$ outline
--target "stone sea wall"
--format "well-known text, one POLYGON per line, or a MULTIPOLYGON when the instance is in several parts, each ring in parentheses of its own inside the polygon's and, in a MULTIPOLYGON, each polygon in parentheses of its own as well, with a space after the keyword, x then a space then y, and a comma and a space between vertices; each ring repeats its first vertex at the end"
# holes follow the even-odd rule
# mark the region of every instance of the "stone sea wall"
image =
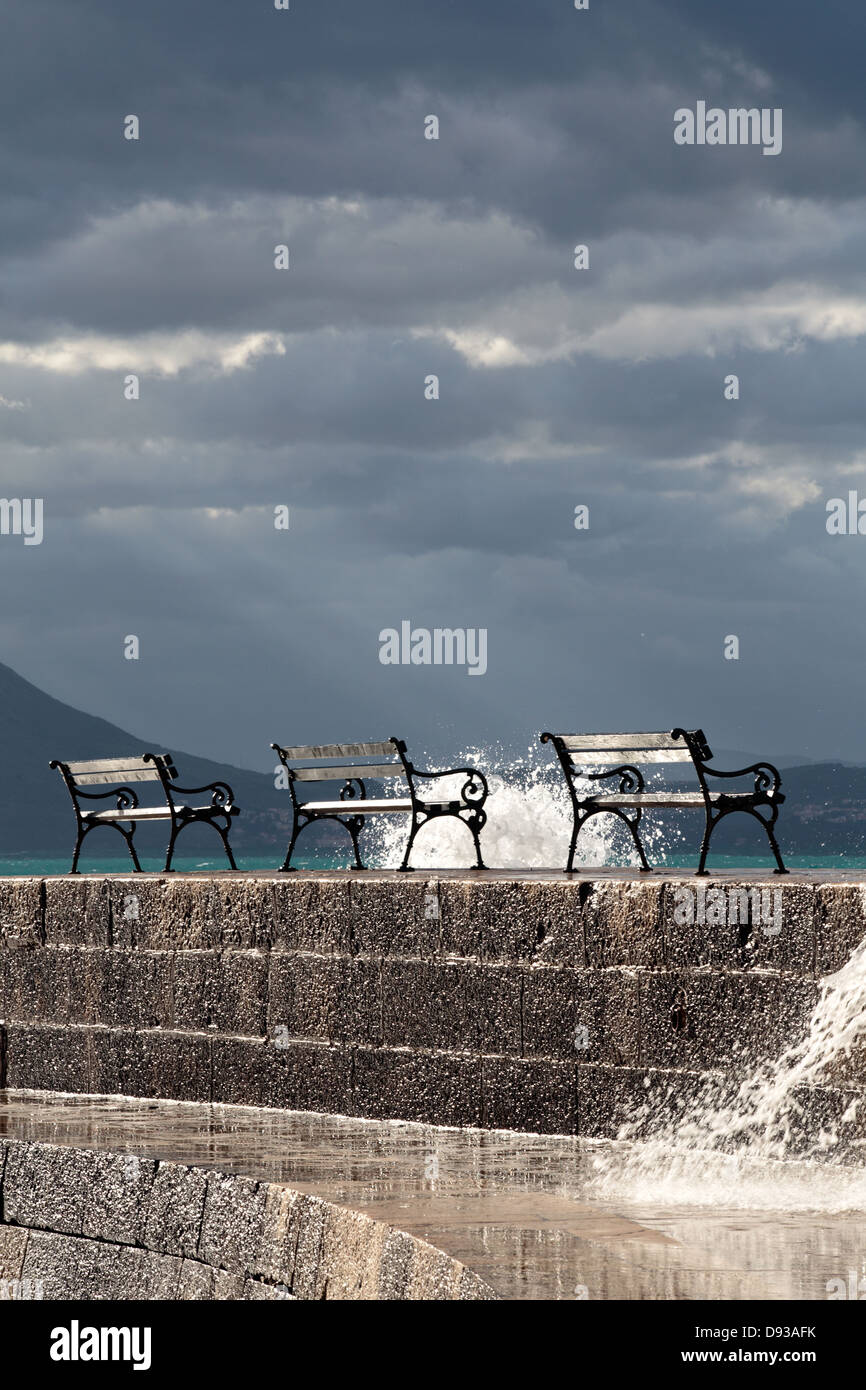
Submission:
POLYGON ((0 1296, 25 1299, 314 1300, 333 1299, 472 1300, 497 1298, 491 1288, 459 1262, 417 1238, 364 1215, 278 1184, 260 1183, 249 1178, 124 1154, 24 1141, 0 1140, 0 1296))
MULTIPOLYGON (((709 1069, 734 1074, 782 1051, 807 1026, 822 976, 839 968, 866 935, 866 898, 860 884, 767 878, 764 887, 781 909, 766 927, 712 923, 700 907, 684 922, 683 891, 697 892, 695 878, 626 879, 369 873, 365 875, 182 875, 0 880, 0 1087, 139 1096, 320 1111, 355 1116, 593 1136, 610 1135, 648 1090, 679 1098, 709 1069)), ((866 1085, 866 1071, 855 1065, 820 1096, 821 1104, 843 1115, 851 1091, 866 1085)), ((724 881, 725 894, 755 886, 724 881)))

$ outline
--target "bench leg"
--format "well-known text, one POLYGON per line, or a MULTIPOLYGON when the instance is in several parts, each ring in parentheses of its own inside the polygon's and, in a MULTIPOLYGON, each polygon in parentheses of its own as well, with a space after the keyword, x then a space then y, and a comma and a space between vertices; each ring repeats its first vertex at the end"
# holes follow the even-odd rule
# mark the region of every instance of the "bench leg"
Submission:
POLYGON ((651 872, 651 868, 648 862, 639 836, 638 829, 642 814, 639 809, 633 821, 624 816, 622 818, 629 827, 634 843, 638 853, 641 865, 640 872, 651 872))
POLYGON ((701 847, 699 863, 695 876, 708 876, 708 872, 705 866, 711 838, 716 827, 726 814, 731 814, 731 811, 723 810, 714 814, 711 809, 707 807, 706 814, 706 824, 701 847))
MULTIPOLYGON (((278 871, 282 873, 297 872, 297 868, 290 863, 301 832, 316 820, 333 820, 346 829, 351 839, 355 862, 349 868, 355 871, 365 871, 366 867, 361 859, 359 849, 359 835, 365 824, 363 816, 357 816, 345 819, 335 815, 317 817, 313 815, 300 820, 294 815, 290 838, 285 859, 278 871)), ((227 853, 231 853, 226 844, 227 853)))
POLYGON ((710 841, 714 829, 718 821, 713 819, 712 812, 708 809, 706 812, 706 820, 704 833, 701 846, 698 868, 696 872, 696 876, 707 876, 707 871, 705 867, 710 841))
POLYGON ((480 833, 486 823, 486 814, 482 809, 465 819, 473 838, 476 854, 476 864, 470 867, 475 870, 485 870, 486 866, 483 861, 480 844, 480 833))
POLYGON ((414 868, 409 863, 409 859, 412 847, 420 826, 417 824, 413 815, 412 823, 405 850, 403 860, 398 869, 399 872, 414 872, 414 868))
MULTIPOLYGON (((133 841, 135 825, 128 831, 124 831, 119 824, 103 823, 116 830, 122 835, 125 840, 132 859, 135 871, 141 872, 141 866, 137 856, 133 841)), ((79 828, 71 867, 69 874, 79 874, 78 866, 81 849, 85 838, 92 829, 97 828, 95 823, 79 828)))
MULTIPOLYGON (((756 818, 763 826, 767 834, 769 841, 777 866, 773 873, 777 875, 782 874, 788 874, 788 871, 784 865, 774 832, 775 815, 769 820, 765 818, 756 812, 753 812, 756 818)), ((777 811, 776 806, 772 810, 777 811)))
POLYGON ((564 872, 568 874, 572 873, 577 841, 582 824, 577 812, 575 811, 566 867, 564 872))
MULTIPOLYGON (((464 817, 457 813, 445 813, 451 815, 466 826, 472 836, 476 857, 476 863, 470 866, 472 871, 486 870, 486 866, 483 860, 480 844, 480 833, 486 822, 486 815, 483 810, 475 810, 470 816, 464 817)), ((413 822, 409 835, 403 860, 397 871, 404 872, 411 872, 415 870, 409 863, 409 858, 416 837, 421 827, 430 820, 441 818, 434 815, 429 815, 418 824, 413 815, 413 822)))
POLYGON ((283 863, 280 867, 279 872, 294 872, 298 871, 291 865, 291 859, 300 831, 304 827, 299 826, 297 816, 293 815, 292 829, 285 859, 283 863))
POLYGON ((345 822, 350 834, 355 858, 355 863, 349 867, 354 871, 365 871, 366 867, 361 860, 359 849, 359 833, 363 829, 364 823, 363 818, 353 818, 345 822))
POLYGON ((192 817, 184 821, 173 823, 168 846, 165 866, 163 872, 174 872, 171 867, 177 838, 185 825, 200 823, 209 824, 221 838, 230 866, 233 870, 237 869, 228 838, 230 823, 225 827, 220 826, 215 820, 205 818, 197 822, 192 817))
POLYGON ((73 858, 71 867, 70 874, 78 874, 78 865, 81 848, 87 831, 79 829, 74 850, 73 858))
MULTIPOLYGON (((775 818, 768 820, 759 814, 754 808, 748 807, 737 808, 745 811, 756 819, 763 827, 767 835, 777 866, 773 871, 774 875, 785 874, 789 872, 784 865, 773 828, 775 818)), ((711 837, 715 828, 725 815, 734 813, 730 809, 713 817, 711 812, 707 812, 706 826, 702 843, 698 870, 696 876, 707 876, 708 872, 705 866, 711 837)))
POLYGON ((221 837, 225 851, 227 857, 232 870, 237 870, 237 866, 231 849, 228 836, 229 836, 230 823, 223 828, 218 825, 214 822, 214 827, 221 837))
POLYGON ((135 828, 133 824, 132 829, 128 832, 122 832, 126 841, 133 863, 135 872, 141 872, 141 867, 133 841, 133 837, 135 828))
POLYGON ((179 827, 173 824, 168 845, 166 861, 164 868, 164 872, 173 872, 171 867, 176 840, 179 832, 179 827))
POLYGON ((565 874, 581 871, 573 868, 577 842, 581 830, 593 814, 600 814, 607 810, 618 817, 628 828, 639 857, 641 866, 640 872, 652 873, 651 867, 648 863, 638 831, 641 815, 639 809, 633 821, 618 809, 601 807, 597 810, 582 811, 576 807, 574 811, 574 822, 570 841, 565 874))

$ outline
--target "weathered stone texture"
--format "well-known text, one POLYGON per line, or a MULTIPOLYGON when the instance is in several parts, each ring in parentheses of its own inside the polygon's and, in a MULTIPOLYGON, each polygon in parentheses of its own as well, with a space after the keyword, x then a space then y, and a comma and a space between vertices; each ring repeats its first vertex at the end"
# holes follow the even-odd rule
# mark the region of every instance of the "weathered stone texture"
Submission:
MULTIPOLYGON (((0 1063, 7 1087, 187 1100, 598 1137, 640 1132, 650 1113, 675 1121, 703 1090, 779 1054, 806 1033, 824 976, 841 969, 866 936, 866 888, 860 884, 768 879, 758 887, 780 914, 757 924, 727 911, 734 894, 754 887, 724 879, 726 911, 705 911, 711 880, 655 876, 639 880, 510 878, 300 874, 280 877, 126 875, 107 878, 0 880, 0 1063), (689 918, 682 905, 703 888, 705 904, 689 918)), ((478 1276, 422 1242, 367 1217, 283 1186, 124 1154, 0 1139, 0 1279, 44 1281, 46 1297, 220 1299, 493 1298, 478 1276)), ((866 1050, 828 1067, 826 1083, 802 1093, 802 1144, 829 1122, 862 1143, 866 1050)))
MULTIPOLYGON (((866 888, 853 884, 767 878, 753 883, 659 875, 637 879, 373 875, 126 875, 107 878, 0 880, 0 1002, 7 1086, 288 1108, 454 1124, 574 1131, 582 1126, 573 1069, 738 1070, 778 1054, 807 1028, 821 975, 840 968, 866 934, 866 888), (744 907, 759 901, 774 914, 767 922, 740 919, 744 907)), ((866 1058, 857 1052, 827 1080, 846 1086, 866 1086, 866 1058)), ((597 1116, 598 1104, 587 1100, 586 1115, 597 1116)))
POLYGON ((4 1144, 5 1168, 1 1170, 0 1279, 32 1281, 46 1299, 330 1300, 395 1298, 472 1299, 496 1297, 490 1288, 451 1257, 368 1216, 276 1184, 262 1183, 247 1177, 147 1160, 134 1155, 17 1140, 4 1144))

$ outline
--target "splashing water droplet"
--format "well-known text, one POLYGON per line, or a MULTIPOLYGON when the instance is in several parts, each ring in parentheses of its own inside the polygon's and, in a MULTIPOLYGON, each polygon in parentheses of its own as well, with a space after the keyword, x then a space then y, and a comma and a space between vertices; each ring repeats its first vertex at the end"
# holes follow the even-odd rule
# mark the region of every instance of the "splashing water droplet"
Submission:
MULTIPOLYGON (((488 867, 563 869, 573 824, 571 804, 561 773, 546 750, 531 746, 523 758, 513 759, 503 770, 504 754, 495 747, 467 749, 454 762, 479 768, 487 777, 490 793, 485 806, 487 821, 481 836, 483 858, 488 867), (491 767, 498 768, 494 775, 486 771, 491 767)), ((451 817, 442 817, 423 827, 413 848, 411 864, 424 869, 469 867, 475 862, 471 835, 451 817)), ((629 833, 615 817, 606 815, 592 818, 581 831, 576 863, 589 868, 613 865, 640 867, 629 833)), ((406 822, 401 818, 381 819, 365 831, 368 861, 374 867, 396 866, 402 858, 406 836, 406 822)), ((651 862, 682 837, 680 831, 645 820, 640 827, 644 845, 651 862)), ((422 795, 444 800, 459 796, 467 777, 462 773, 452 778, 419 783, 422 795)), ((587 793, 617 790, 616 778, 604 784, 583 779, 577 785, 587 793)), ((647 777, 647 786, 665 782, 660 772, 647 777)), ((416 765, 430 766, 419 757, 416 765)))
POLYGON ((866 1209, 863 1121, 866 1092, 849 1089, 863 1086, 866 1061, 866 945, 864 941, 839 971, 821 981, 820 994, 805 1033, 775 1061, 764 1063, 740 1082, 713 1073, 703 1080, 696 1095, 684 1102, 688 1083, 652 1082, 619 1133, 617 1143, 595 1153, 593 1188, 597 1195, 610 1198, 708 1206, 839 1211, 866 1209))

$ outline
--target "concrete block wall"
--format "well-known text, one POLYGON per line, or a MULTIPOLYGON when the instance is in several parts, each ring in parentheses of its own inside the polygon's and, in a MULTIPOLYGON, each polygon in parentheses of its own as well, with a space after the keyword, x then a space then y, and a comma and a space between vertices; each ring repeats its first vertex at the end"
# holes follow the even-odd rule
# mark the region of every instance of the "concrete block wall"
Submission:
POLYGON ((246 1177, 119 1153, 16 1140, 0 1140, 0 1281, 11 1297, 56 1299, 311 1300, 333 1299, 486 1300, 498 1297, 487 1284, 458 1261, 417 1238, 356 1212, 279 1184, 262 1183, 246 1177))
MULTIPOLYGON (((694 878, 644 880, 370 875, 162 875, 0 880, 0 1086, 156 1097, 591 1136, 612 1134, 650 1087, 682 1096, 711 1069, 736 1075, 779 1053, 807 1026, 822 975, 839 968, 866 935, 866 890, 857 884, 767 879, 765 888, 783 894, 779 932, 681 918, 681 890, 698 891, 694 878), (684 990, 687 1027, 674 1029, 670 1008, 684 990)), ((866 1084, 863 1066, 854 1066, 821 1100, 845 1111, 845 1094, 866 1084)))

